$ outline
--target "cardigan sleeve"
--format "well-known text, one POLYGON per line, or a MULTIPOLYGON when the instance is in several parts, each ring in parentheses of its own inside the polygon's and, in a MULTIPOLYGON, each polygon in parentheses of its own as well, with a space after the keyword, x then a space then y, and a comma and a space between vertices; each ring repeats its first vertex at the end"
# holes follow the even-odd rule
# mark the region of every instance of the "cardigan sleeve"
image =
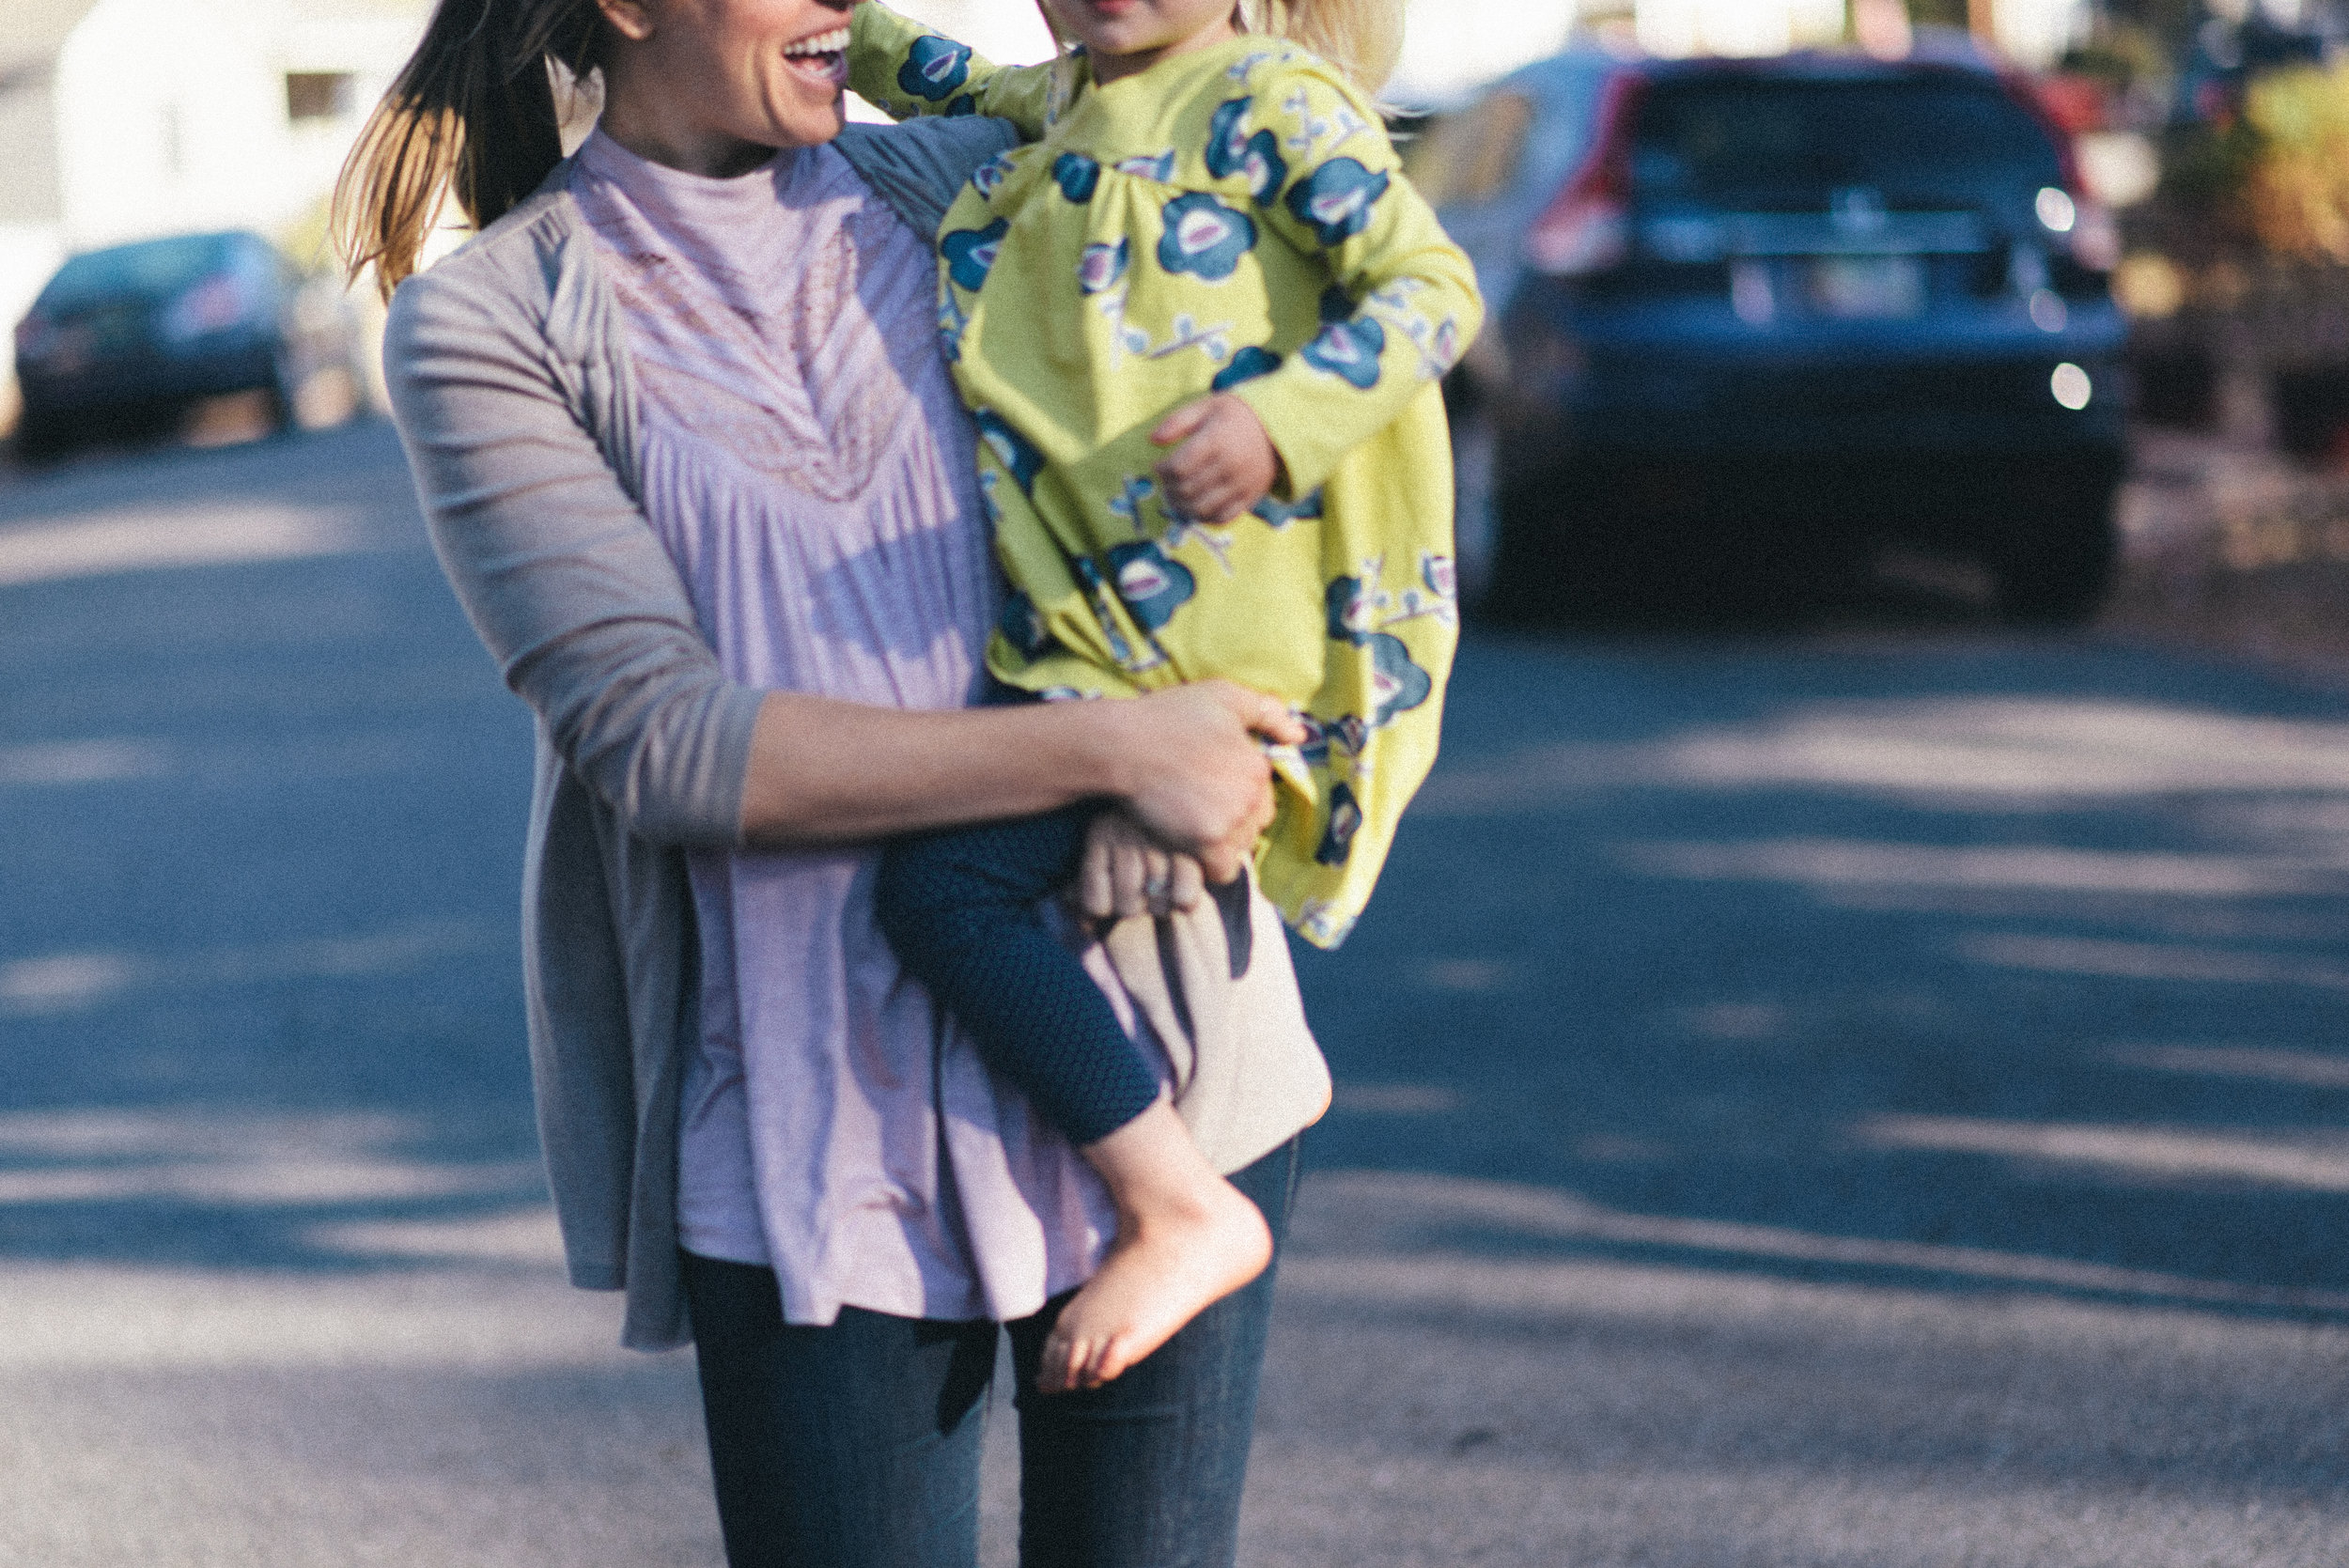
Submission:
POLYGON ((579 412, 593 354, 568 356, 551 344, 549 320, 596 317, 583 297, 582 259, 533 247, 528 232, 491 237, 399 288, 387 323, 385 365, 395 411, 437 554, 466 613, 509 687, 532 707, 564 764, 610 807, 622 829, 645 840, 693 846, 738 846, 751 738, 764 693, 724 677, 666 551, 579 412))

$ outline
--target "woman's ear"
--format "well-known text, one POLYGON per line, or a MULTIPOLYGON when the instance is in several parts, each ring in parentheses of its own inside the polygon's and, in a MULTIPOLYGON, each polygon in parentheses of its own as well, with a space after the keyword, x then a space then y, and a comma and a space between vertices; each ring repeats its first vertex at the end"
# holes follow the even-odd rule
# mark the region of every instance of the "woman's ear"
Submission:
POLYGON ((651 38, 655 30, 654 22, 646 0, 597 0, 598 8, 607 24, 619 36, 632 42, 644 42, 651 38))

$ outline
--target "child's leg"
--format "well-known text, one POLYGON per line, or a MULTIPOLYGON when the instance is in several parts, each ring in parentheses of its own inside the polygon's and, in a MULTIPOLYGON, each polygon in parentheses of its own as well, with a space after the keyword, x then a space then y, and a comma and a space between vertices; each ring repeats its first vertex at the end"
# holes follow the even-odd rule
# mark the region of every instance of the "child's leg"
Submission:
POLYGON ((970 1032, 988 1066, 1017 1085, 1050 1124, 1081 1147, 1097 1141, 1143 1113, 1159 1096, 1159 1082, 1097 986, 1047 925, 1040 905, 1075 877, 1094 808, 1079 807, 1034 817, 906 838, 892 843, 884 856, 876 896, 880 924, 898 958, 970 1032))
POLYGON ((1045 1348, 1039 1385, 1048 1392, 1105 1383, 1154 1350, 1200 1311, 1255 1278, 1270 1259, 1270 1242, 1261 1213, 1206 1162, 1099 987, 1045 924, 1039 906, 1075 875, 1093 810, 1075 808, 1050 815, 898 840, 885 853, 876 897, 879 922, 899 959, 970 1032, 988 1066, 1018 1085, 1100 1173, 1118 1210, 1119 1234, 1102 1268, 1064 1310, 1045 1348))

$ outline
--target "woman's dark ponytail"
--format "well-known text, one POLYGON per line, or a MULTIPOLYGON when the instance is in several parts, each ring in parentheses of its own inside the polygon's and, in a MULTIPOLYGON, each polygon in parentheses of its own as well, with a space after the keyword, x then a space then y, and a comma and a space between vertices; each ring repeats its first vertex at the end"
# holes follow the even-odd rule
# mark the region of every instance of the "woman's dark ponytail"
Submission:
POLYGON ((384 296, 413 272, 445 199, 451 195, 476 229, 492 223, 533 192, 563 156, 551 66, 559 66, 575 81, 600 66, 604 24, 594 0, 441 0, 419 45, 365 126, 338 180, 334 202, 334 226, 338 251, 354 278, 371 265, 384 296))

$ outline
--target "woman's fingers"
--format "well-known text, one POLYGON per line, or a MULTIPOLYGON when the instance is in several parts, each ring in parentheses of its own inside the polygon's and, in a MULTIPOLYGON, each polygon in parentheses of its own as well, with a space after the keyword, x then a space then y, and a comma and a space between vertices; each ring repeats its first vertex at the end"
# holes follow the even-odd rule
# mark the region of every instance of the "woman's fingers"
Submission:
POLYGON ((1090 826, 1076 889, 1080 907, 1087 917, 1099 922, 1144 914, 1161 916, 1194 907, 1205 895, 1205 873, 1196 859, 1167 850, 1153 840, 1140 824, 1119 810, 1098 814, 1090 826))
POLYGON ((1210 693, 1230 711, 1249 732, 1282 745, 1301 745, 1308 737, 1300 717, 1280 699, 1229 680, 1216 679, 1198 683, 1198 688, 1210 693))
POLYGON ((1302 742, 1303 728, 1280 702, 1228 682, 1209 682, 1181 687, 1110 706, 1126 711, 1110 716, 1122 726, 1131 722, 1136 776, 1124 802, 1157 846, 1198 856, 1207 879, 1221 884, 1242 870, 1271 811, 1271 770, 1258 737, 1291 744, 1302 742))

